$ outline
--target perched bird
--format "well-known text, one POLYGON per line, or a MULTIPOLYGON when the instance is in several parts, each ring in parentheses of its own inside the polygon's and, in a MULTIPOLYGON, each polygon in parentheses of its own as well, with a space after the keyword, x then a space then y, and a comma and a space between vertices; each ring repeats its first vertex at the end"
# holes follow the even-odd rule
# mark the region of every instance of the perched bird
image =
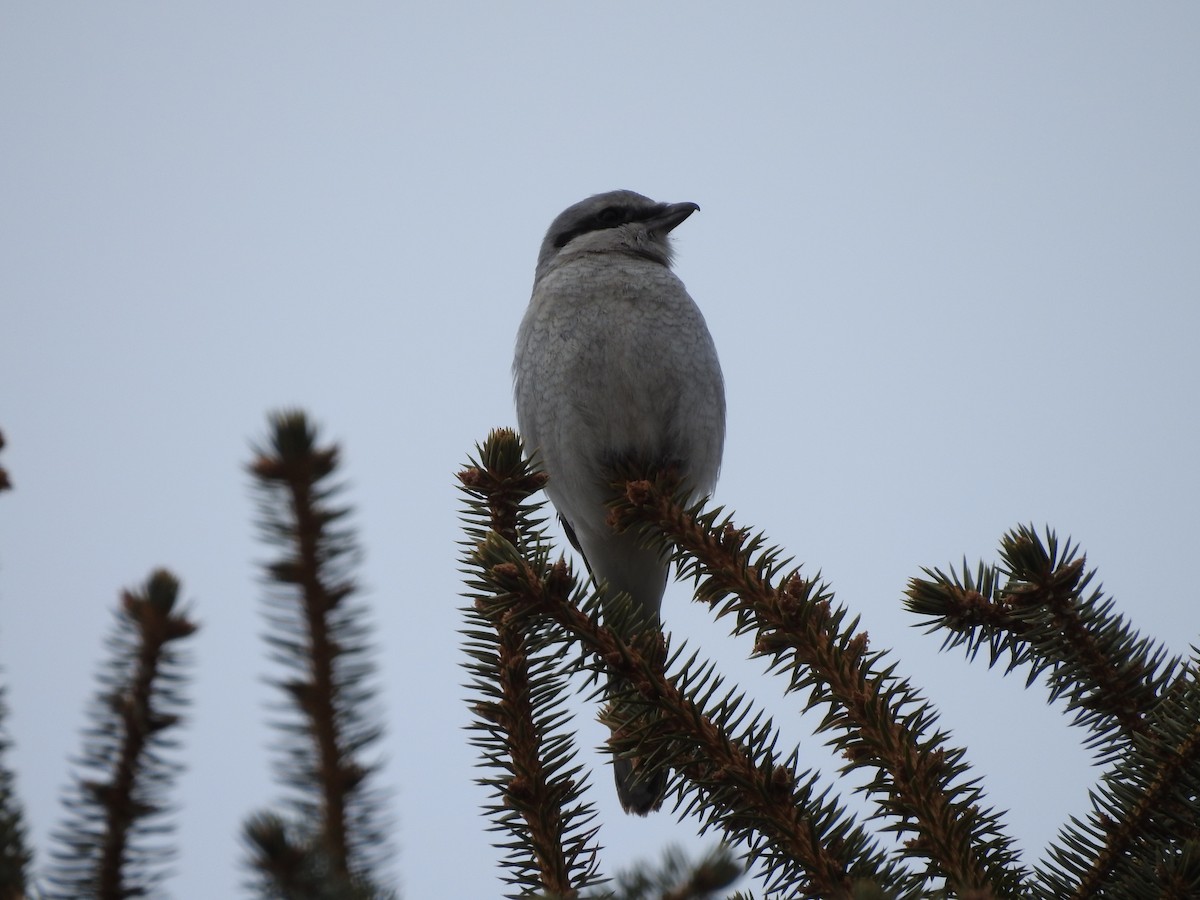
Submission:
MULTIPOLYGON (((515 403, 520 431, 529 453, 537 453, 548 478, 546 492, 559 514, 568 535, 608 599, 627 592, 647 627, 658 628, 658 614, 668 574, 667 561, 659 551, 644 547, 636 533, 616 533, 607 522, 613 469, 624 464, 671 468, 697 497, 710 493, 716 481, 723 451, 725 416, 723 380, 714 344, 700 311, 671 267, 670 232, 700 207, 693 203, 660 204, 630 190, 594 195, 566 209, 552 223, 541 245, 530 304, 518 332, 513 370, 515 403)), ((661 805, 666 776, 639 777, 637 760, 619 758, 613 761, 618 794, 625 811, 644 815, 661 805)))

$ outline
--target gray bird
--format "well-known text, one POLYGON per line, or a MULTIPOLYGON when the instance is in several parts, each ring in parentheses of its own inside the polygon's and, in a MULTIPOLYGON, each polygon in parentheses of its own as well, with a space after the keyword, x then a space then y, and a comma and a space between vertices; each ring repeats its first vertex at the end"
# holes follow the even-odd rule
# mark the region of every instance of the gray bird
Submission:
MULTIPOLYGON (((615 533, 607 522, 613 467, 626 463, 672 467, 697 497, 711 493, 716 481, 723 451, 725 416, 723 380, 714 344, 700 311, 671 267, 670 232, 700 207, 693 203, 660 204, 630 190, 595 195, 566 209, 552 223, 540 247, 531 301, 518 332, 513 370, 515 403, 520 431, 530 454, 536 452, 548 477, 546 492, 564 522, 564 529, 608 599, 627 592, 648 627, 658 628, 658 614, 668 575, 667 560, 656 550, 644 548, 635 533, 615 533)), ((614 760, 617 793, 626 811, 644 815, 661 805, 666 776, 640 777, 636 760, 614 760)))

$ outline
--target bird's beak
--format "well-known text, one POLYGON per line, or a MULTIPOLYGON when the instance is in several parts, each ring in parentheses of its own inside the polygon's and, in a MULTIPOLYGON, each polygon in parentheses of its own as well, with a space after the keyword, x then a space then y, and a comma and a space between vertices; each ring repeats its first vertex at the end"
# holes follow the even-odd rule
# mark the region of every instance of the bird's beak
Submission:
POLYGON ((699 206, 692 202, 681 202, 673 204, 661 204, 653 217, 649 218, 646 222, 649 230, 656 233, 667 234, 689 217, 694 212, 699 210, 699 206))

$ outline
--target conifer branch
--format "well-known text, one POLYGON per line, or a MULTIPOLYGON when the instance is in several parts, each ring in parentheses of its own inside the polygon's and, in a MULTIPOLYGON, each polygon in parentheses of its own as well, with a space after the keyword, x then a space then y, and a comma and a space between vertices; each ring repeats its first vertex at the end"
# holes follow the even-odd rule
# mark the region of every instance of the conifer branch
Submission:
POLYGON ((588 893, 587 900, 708 900, 718 891, 730 886, 742 873, 731 849, 725 845, 719 845, 693 864, 678 848, 668 848, 661 863, 652 869, 642 866, 631 872, 617 875, 615 889, 599 894, 588 893))
POLYGON ((318 845, 306 840, 296 827, 273 813, 262 813, 251 816, 244 824, 244 834, 251 850, 251 862, 260 879, 260 890, 267 896, 281 900, 378 900, 396 895, 380 889, 361 878, 333 871, 330 867, 328 857, 318 845))
POLYGON ((1190 680, 1187 689, 1172 691, 1156 711, 1152 728, 1104 777, 1100 791, 1093 793, 1093 810, 1087 823, 1076 821, 1060 837, 1048 854, 1057 867, 1040 873, 1046 886, 1041 896, 1087 899, 1113 890, 1119 884, 1132 891, 1153 886, 1168 868, 1177 875, 1189 867, 1179 867, 1194 855, 1200 836, 1200 701, 1200 687, 1195 678, 1200 657, 1184 668, 1190 680))
POLYGON ((371 709, 374 693, 365 610, 350 601, 357 588, 350 571, 359 557, 353 530, 344 523, 350 510, 332 505, 341 488, 331 481, 339 469, 338 447, 319 447, 317 430, 299 410, 272 416, 269 446, 259 450, 249 469, 257 481, 263 539, 279 547, 282 555, 265 567, 271 588, 266 597, 272 658, 295 672, 293 678, 277 681, 299 722, 280 726, 285 739, 277 769, 280 779, 295 791, 291 821, 269 814, 249 818, 244 831, 267 896, 287 885, 305 883, 374 897, 388 895, 377 869, 386 854, 381 796, 372 787, 378 764, 363 761, 363 753, 380 738, 383 729, 371 709))
POLYGON ((857 632, 858 619, 844 626, 845 610, 834 608, 825 585, 803 578, 797 569, 786 574, 777 549, 763 548, 763 538, 735 528, 728 518, 717 525, 719 510, 701 515, 698 508, 686 509, 668 481, 628 480, 612 511, 614 526, 658 529, 673 547, 682 574, 697 581, 697 597, 722 615, 735 614, 737 633, 754 633, 756 653, 774 656, 774 670, 791 672, 789 690, 810 690, 807 708, 825 705, 830 708, 819 730, 836 732, 831 742, 849 759, 848 769, 871 767, 878 773, 866 789, 875 797, 882 814, 894 819, 893 831, 912 834, 904 855, 928 860, 931 876, 945 876, 953 893, 1015 897, 1019 893, 1022 874, 1009 838, 1002 833, 998 815, 979 806, 983 794, 976 780, 962 781, 967 769, 960 749, 945 747, 943 733, 934 731, 936 714, 894 671, 894 664, 881 668, 883 653, 868 651, 867 634, 857 632))
POLYGON ((1032 526, 1023 526, 1006 534, 1001 543, 1002 567, 980 568, 974 579, 964 564, 962 577, 927 568, 928 579, 913 579, 908 588, 907 608, 925 617, 928 626, 947 630, 944 646, 965 645, 970 658, 985 644, 991 648, 991 665, 1003 654, 1010 656, 1008 670, 1028 664, 1030 682, 1047 671, 1051 702, 1063 696, 1075 714, 1074 724, 1088 728, 1094 734, 1087 744, 1098 751, 1101 763, 1115 759, 1135 737, 1149 734, 1154 709, 1180 666, 1178 658, 1170 658, 1160 643, 1140 638, 1098 590, 1086 593, 1096 571, 1085 571, 1086 560, 1069 541, 1060 549, 1056 536, 1050 531, 1044 544, 1032 526))
MULTIPOLYGON (((542 531, 525 525, 539 509, 526 501, 540 484, 511 461, 504 478, 474 468, 463 474, 477 514, 466 553, 477 615, 488 631, 472 632, 476 688, 506 700, 476 705, 488 765, 535 770, 537 736, 520 748, 512 735, 537 735, 536 692, 523 679, 550 686, 551 671, 535 672, 528 660, 581 653, 577 667, 609 702, 600 719, 612 729, 611 751, 675 773, 670 787, 684 816, 695 814, 764 863, 767 892, 790 896, 874 898, 933 896, 983 898, 1190 897, 1200 888, 1200 654, 1186 666, 1132 630, 1105 599, 1076 548, 1048 533, 1044 543, 1031 528, 1017 528, 1002 541, 1002 564, 948 575, 934 569, 910 584, 908 605, 948 631, 947 645, 965 644, 971 657, 988 647, 993 665, 1001 658, 1048 676, 1052 697, 1063 697, 1110 768, 1093 797, 1093 813, 1065 829, 1034 877, 1023 868, 995 812, 982 808, 980 781, 970 778, 962 750, 948 746, 931 707, 896 672, 819 580, 806 578, 759 536, 737 528, 719 511, 687 506, 669 469, 652 479, 618 471, 610 524, 668 546, 682 576, 696 580, 696 596, 721 616, 734 615, 734 633, 753 635, 755 653, 773 658, 772 670, 788 676, 787 690, 808 692, 806 708, 827 710, 817 729, 848 759, 844 771, 865 767, 875 774, 865 787, 891 831, 908 838, 898 857, 925 861, 924 872, 901 869, 872 846, 870 838, 816 787, 816 775, 797 773, 798 750, 784 761, 775 755, 775 726, 736 689, 725 691, 715 665, 679 649, 669 656, 663 636, 632 627, 633 606, 583 593, 564 561, 550 565, 542 531), (518 643, 502 651, 495 636, 507 628, 518 643), (605 675, 622 687, 604 689, 605 675)), ((537 803, 521 806, 510 779, 489 781, 527 823, 535 820, 537 803)))
POLYGON ((3 689, 0 689, 0 900, 24 900, 33 855, 27 844, 27 830, 22 807, 16 795, 14 774, 7 765, 7 752, 11 744, 7 734, 6 724, 8 709, 3 689))
MULTIPOLYGON (((796 896, 850 897, 855 877, 889 870, 886 860, 838 806, 815 792, 815 777, 803 779, 795 774, 796 754, 783 763, 774 755, 774 727, 757 716, 738 741, 727 735, 745 717, 740 700, 728 696, 715 704, 715 720, 685 695, 683 689, 664 677, 658 640, 626 643, 619 623, 600 626, 597 615, 583 608, 570 570, 561 562, 549 567, 539 543, 534 542, 533 561, 522 557, 512 543, 491 530, 477 528, 471 532, 472 589, 478 605, 489 621, 504 623, 547 640, 582 646, 593 661, 593 670, 619 675, 641 695, 615 697, 606 718, 616 727, 612 744, 615 754, 638 753, 657 766, 670 766, 684 773, 694 808, 709 810, 708 822, 750 842, 752 856, 767 859, 774 891, 789 887, 796 896)), ((687 694, 711 700, 719 684, 707 681, 712 667, 693 668, 694 657, 674 680, 687 686, 687 694)), ((491 510, 504 506, 489 497, 484 477, 476 467, 462 480, 480 490, 479 508, 491 510)), ((512 744, 493 747, 488 759, 494 764, 512 744)), ((495 726, 502 709, 489 708, 484 718, 495 726)), ((510 476, 491 480, 497 485, 518 480, 510 476)), ((491 660, 489 667, 500 680, 499 663, 491 660)))
POLYGON ((1043 542, 1031 525, 1007 533, 1001 544, 1002 567, 980 567, 974 578, 964 564, 962 576, 926 569, 929 579, 913 579, 909 588, 908 608, 928 618, 927 625, 948 630, 945 646, 965 645, 970 658, 988 644, 993 665, 1001 655, 1009 655, 1009 670, 1028 664, 1030 681, 1047 671, 1051 701, 1064 696, 1075 722, 1093 732, 1088 745, 1099 751, 1100 761, 1115 764, 1093 796, 1094 809, 1086 822, 1074 821, 1049 850, 1050 865, 1041 870, 1034 892, 1047 898, 1092 897, 1119 884, 1150 886, 1166 861, 1178 855, 1185 842, 1200 837, 1200 821, 1196 808, 1200 703, 1191 666, 1183 667, 1158 643, 1139 637, 1097 589, 1087 592, 1096 572, 1085 570, 1085 559, 1069 541, 1061 547, 1051 531, 1043 542))
MULTIPOLYGON (((583 769, 573 763, 577 753, 568 733, 562 731, 565 676, 559 658, 548 652, 544 636, 535 625, 514 615, 486 574, 487 548, 499 547, 515 556, 517 544, 531 549, 530 573, 540 583, 550 575, 534 515, 536 507, 526 501, 546 480, 524 460, 519 440, 512 431, 495 431, 478 451, 479 458, 458 475, 469 504, 465 517, 469 539, 463 553, 473 605, 466 611, 470 626, 465 632, 475 720, 472 743, 483 751, 486 764, 499 772, 479 780, 493 791, 495 802, 487 808, 499 830, 506 831, 512 840, 500 845, 509 851, 504 863, 511 873, 506 880, 528 892, 544 890, 549 897, 578 898, 580 889, 598 882, 595 809, 581 801, 583 769)), ((576 585, 564 567, 555 567, 555 581, 569 593, 576 585)))
MULTIPOLYGON (((27 830, 22 807, 16 794, 14 774, 7 765, 7 752, 11 745, 6 728, 8 708, 4 695, 4 689, 0 687, 0 900, 24 900, 29 870, 33 856, 27 842, 27 830)), ((5 469, 0 465, 0 491, 11 490, 11 482, 5 469)), ((0 432, 0 451, 5 447, 4 437, 0 432)))
POLYGON ((1200 895, 1200 841, 1190 840, 1174 847, 1150 869, 1132 870, 1130 878, 1118 883, 1112 890, 1107 891, 1108 895, 1153 900, 1193 900, 1200 895))
MULTIPOLYGON (((3 466, 0 466, 0 491, 7 490, 11 490, 12 486, 9 476, 6 470, 3 466)), ((2 431, 0 434, 0 450, 4 449, 5 443, 2 431)))
POLYGON ((166 733, 179 724, 186 701, 181 694, 185 664, 174 643, 193 634, 197 627, 185 614, 175 611, 180 582, 171 574, 163 570, 154 572, 140 591, 124 591, 115 632, 108 642, 113 654, 100 680, 105 689, 97 697, 80 766, 90 775, 78 775, 65 803, 70 816, 54 837, 61 848, 54 852, 50 896, 70 900, 85 897, 113 900, 149 894, 164 876, 161 867, 174 853, 169 846, 147 846, 148 838, 170 832, 170 825, 159 820, 171 811, 164 795, 181 767, 164 759, 162 752, 175 746, 166 733))
MULTIPOLYGON (((495 540, 480 548, 481 561, 498 601, 490 614, 530 626, 544 616, 554 622, 572 642, 579 642, 605 671, 622 676, 636 686, 642 702, 623 696, 613 701, 612 710, 640 710, 640 716, 653 717, 653 729, 637 715, 608 722, 619 727, 611 745, 615 754, 640 754, 681 771, 694 789, 693 806, 711 809, 710 823, 721 827, 733 837, 749 839, 778 874, 772 891, 791 886, 796 896, 840 898, 850 896, 851 872, 867 842, 861 833, 847 826, 841 811, 814 794, 814 778, 801 783, 794 772, 796 756, 780 764, 769 748, 755 751, 734 740, 663 675, 653 653, 622 640, 617 633, 580 608, 564 563, 557 564, 543 579, 505 542, 495 540)), ((762 735, 761 744, 771 743, 755 723, 751 730, 762 735)))

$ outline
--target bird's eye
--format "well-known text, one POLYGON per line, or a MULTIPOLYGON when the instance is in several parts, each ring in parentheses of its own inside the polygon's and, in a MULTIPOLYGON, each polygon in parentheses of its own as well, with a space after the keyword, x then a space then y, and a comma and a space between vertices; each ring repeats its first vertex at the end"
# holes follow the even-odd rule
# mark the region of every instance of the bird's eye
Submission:
POLYGON ((617 206, 609 206, 600 211, 596 217, 597 221, 604 227, 612 227, 623 223, 626 218, 623 209, 617 206))

